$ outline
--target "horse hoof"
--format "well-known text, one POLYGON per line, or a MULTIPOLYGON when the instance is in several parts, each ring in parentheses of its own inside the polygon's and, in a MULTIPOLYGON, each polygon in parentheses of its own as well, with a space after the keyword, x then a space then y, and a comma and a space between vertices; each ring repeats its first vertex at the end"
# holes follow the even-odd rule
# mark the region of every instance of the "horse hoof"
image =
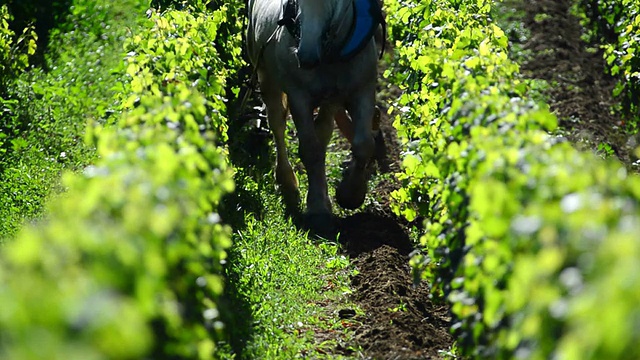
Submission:
POLYGON ((337 236, 337 225, 335 220, 332 214, 328 213, 319 213, 315 214, 306 214, 305 219, 305 227, 309 230, 311 234, 317 237, 329 240, 334 240, 337 236))
POLYGON ((383 133, 380 129, 374 136, 375 143, 375 147, 374 158, 378 165, 379 169, 382 173, 386 173, 390 171, 389 161, 387 148, 383 133))
POLYGON ((279 190, 285 205, 285 211, 288 215, 293 216, 300 214, 301 210, 301 198, 299 190, 296 188, 292 188, 288 189, 283 186, 279 186, 279 190))
POLYGON ((359 208, 364 202, 367 189, 366 182, 359 186, 349 186, 344 179, 338 187, 336 191, 336 199, 338 203, 341 207, 345 209, 352 210, 359 208))

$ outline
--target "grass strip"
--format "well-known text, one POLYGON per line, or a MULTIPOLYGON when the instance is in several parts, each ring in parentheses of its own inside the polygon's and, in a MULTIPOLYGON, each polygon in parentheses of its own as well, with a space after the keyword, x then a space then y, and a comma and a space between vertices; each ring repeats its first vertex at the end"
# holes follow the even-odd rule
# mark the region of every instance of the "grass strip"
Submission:
POLYGON ((96 152, 84 143, 84 131, 89 121, 103 122, 117 111, 114 85, 123 81, 125 74, 116 70, 122 62, 122 50, 124 41, 130 34, 145 9, 144 2, 132 0, 104 3, 78 0, 74 2, 66 19, 50 32, 50 51, 46 56, 48 69, 34 68, 20 72, 16 78, 6 79, 6 87, 2 92, 0 121, 0 243, 10 239, 25 222, 42 216, 44 205, 51 194, 63 190, 59 185, 60 173, 66 170, 78 171, 93 160, 96 152))

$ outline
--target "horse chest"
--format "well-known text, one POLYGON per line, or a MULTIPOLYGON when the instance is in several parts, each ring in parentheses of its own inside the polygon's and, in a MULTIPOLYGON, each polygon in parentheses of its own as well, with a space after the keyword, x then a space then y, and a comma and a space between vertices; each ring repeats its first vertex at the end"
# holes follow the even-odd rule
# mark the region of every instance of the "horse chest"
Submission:
POLYGON ((345 81, 341 78, 327 76, 319 77, 316 80, 309 88, 310 95, 315 99, 317 103, 324 102, 329 102, 344 99, 353 90, 348 82, 345 81))

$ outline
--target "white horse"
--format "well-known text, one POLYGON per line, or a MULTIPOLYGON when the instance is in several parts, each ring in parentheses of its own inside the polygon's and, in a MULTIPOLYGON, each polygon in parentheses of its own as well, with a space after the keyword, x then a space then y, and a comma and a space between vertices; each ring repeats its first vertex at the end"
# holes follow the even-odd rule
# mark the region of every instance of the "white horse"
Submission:
POLYGON ((335 116, 344 118, 344 110, 351 116, 353 158, 336 192, 337 203, 344 208, 355 209, 363 204, 367 188, 366 168, 374 152, 372 125, 375 109, 375 92, 377 76, 377 53, 372 34, 382 21, 378 0, 249 0, 249 24, 247 34, 247 43, 250 59, 257 72, 262 98, 267 108, 268 121, 275 140, 277 154, 275 175, 288 209, 298 209, 300 200, 298 182, 288 158, 285 140, 286 117, 289 110, 296 127, 299 140, 299 154, 307 172, 309 184, 307 198, 307 225, 318 234, 330 236, 334 229, 331 204, 328 194, 325 165, 326 149, 331 137, 335 116), (313 112, 319 107, 317 117, 313 112))

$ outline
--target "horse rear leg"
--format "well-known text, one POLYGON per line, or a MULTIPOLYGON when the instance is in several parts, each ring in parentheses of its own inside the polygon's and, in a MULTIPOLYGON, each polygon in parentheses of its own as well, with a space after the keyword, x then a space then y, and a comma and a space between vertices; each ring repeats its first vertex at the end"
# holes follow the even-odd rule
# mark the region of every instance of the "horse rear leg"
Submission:
POLYGON ((373 96, 369 97, 359 97, 354 101, 347 105, 347 110, 352 118, 354 134, 352 144, 353 159, 345 172, 342 180, 336 192, 336 197, 340 206, 346 209, 355 209, 361 206, 364 201, 367 190, 367 185, 368 177, 367 168, 374 154, 375 144, 372 127, 376 112, 373 96))
POLYGON ((287 212, 291 215, 297 215, 300 211, 300 194, 298 186, 298 181, 289 160, 285 137, 287 108, 286 105, 286 99, 281 91, 265 91, 264 88, 267 88, 268 83, 263 80, 261 83, 262 93, 262 98, 267 108, 267 115, 270 128, 273 135, 276 147, 276 161, 275 176, 284 200, 287 212))
MULTIPOLYGON (((376 160, 381 161, 383 160, 386 153, 386 146, 380 129, 381 115, 379 107, 375 105, 374 117, 372 120, 372 130, 375 138, 376 160)), ((342 135, 348 140, 349 144, 353 144, 354 132, 353 125, 351 119, 347 114, 346 109, 340 108, 335 113, 334 119, 337 126, 342 135)))
POLYGON ((338 128, 343 135, 348 141, 351 144, 353 141, 354 134, 353 125, 350 118, 347 114, 345 109, 343 108, 338 110, 335 114, 335 121, 338 128))

